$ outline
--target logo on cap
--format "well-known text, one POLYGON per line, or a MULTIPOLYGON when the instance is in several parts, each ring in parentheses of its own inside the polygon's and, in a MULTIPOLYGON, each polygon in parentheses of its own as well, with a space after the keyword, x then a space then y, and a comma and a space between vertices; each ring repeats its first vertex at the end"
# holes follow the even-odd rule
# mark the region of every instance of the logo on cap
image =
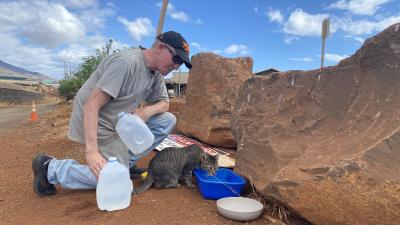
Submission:
POLYGON ((185 42, 183 40, 182 45, 187 55, 189 55, 190 49, 189 50, 189 45, 185 42))

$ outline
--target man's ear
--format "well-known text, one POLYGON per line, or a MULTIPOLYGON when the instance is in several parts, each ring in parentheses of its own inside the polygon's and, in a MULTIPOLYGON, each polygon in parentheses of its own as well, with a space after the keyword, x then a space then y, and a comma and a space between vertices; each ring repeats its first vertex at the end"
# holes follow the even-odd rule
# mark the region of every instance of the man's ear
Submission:
POLYGON ((159 43, 157 47, 157 49, 162 50, 166 48, 164 45, 165 44, 159 43))
POLYGON ((157 46, 153 47, 153 49, 156 55, 162 54, 161 53, 161 51, 163 48, 162 44, 158 44, 157 46))

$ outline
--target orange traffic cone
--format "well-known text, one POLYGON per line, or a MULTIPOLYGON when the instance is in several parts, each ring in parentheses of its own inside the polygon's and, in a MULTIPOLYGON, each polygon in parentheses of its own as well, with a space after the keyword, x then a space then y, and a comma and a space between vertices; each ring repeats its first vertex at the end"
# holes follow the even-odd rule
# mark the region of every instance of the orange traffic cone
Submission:
POLYGON ((35 102, 33 99, 32 104, 31 119, 31 121, 38 121, 39 119, 38 115, 37 115, 35 102))

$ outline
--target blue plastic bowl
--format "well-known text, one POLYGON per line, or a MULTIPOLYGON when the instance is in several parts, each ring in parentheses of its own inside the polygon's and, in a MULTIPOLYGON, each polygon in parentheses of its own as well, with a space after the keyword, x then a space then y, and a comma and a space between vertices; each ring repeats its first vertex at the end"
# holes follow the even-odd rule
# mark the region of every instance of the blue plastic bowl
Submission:
POLYGON ((215 176, 210 176, 205 170, 199 169, 195 169, 193 172, 196 178, 197 182, 200 192, 204 198, 209 199, 213 199, 215 200, 226 197, 236 197, 240 196, 240 193, 243 187, 246 183, 244 179, 230 169, 221 168, 217 170, 215 176))

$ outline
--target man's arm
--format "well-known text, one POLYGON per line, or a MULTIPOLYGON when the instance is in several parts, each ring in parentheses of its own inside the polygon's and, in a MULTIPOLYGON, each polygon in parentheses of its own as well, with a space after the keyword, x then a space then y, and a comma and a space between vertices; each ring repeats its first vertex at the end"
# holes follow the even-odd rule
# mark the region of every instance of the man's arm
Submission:
POLYGON ((97 138, 98 124, 99 112, 102 107, 110 100, 111 96, 99 89, 95 88, 90 95, 87 100, 84 106, 84 124, 85 146, 85 151, 87 162, 89 167, 96 177, 98 177, 101 170, 104 166, 106 162, 104 158, 100 153, 98 149, 97 138))
POLYGON ((164 112, 168 111, 169 107, 169 103, 165 101, 162 100, 152 105, 145 106, 138 108, 137 108, 132 112, 137 115, 145 122, 151 117, 154 115, 164 112))

